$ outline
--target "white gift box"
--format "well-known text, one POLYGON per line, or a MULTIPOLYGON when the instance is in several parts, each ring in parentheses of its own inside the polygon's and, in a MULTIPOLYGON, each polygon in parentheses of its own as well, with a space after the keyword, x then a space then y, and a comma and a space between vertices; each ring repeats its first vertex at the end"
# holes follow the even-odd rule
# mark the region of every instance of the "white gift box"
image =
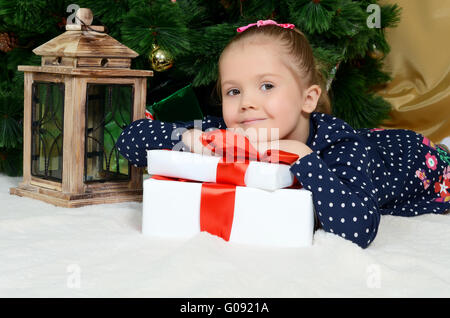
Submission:
MULTIPOLYGON (((300 247, 312 245, 314 226, 314 211, 311 192, 304 189, 282 189, 270 191, 246 187, 236 186, 233 222, 229 241, 237 243, 277 247, 300 247)), ((157 237, 187 239, 200 233, 200 205, 202 184, 197 182, 186 182, 159 180, 148 178, 143 181, 143 207, 142 234, 157 237)))
MULTIPOLYGON (((210 182, 215 183, 218 164, 221 158, 216 156, 210 156, 187 152, 160 150, 148 150, 147 155, 148 165, 147 170, 150 175, 160 175, 169 177, 180 178, 203 182, 210 182)), ((244 180, 246 187, 250 187, 268 190, 273 190, 285 188, 291 186, 294 181, 294 177, 290 170, 290 166, 285 164, 278 164, 263 162, 251 161, 246 171, 244 180)))

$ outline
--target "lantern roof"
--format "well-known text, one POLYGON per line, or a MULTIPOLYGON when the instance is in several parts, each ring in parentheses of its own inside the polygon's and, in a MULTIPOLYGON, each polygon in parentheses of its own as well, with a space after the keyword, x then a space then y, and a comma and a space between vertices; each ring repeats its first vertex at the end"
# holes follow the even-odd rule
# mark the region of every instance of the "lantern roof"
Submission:
POLYGON ((77 24, 66 24, 66 32, 41 45, 33 50, 34 53, 41 56, 41 66, 29 66, 19 65, 18 70, 26 72, 34 72, 60 74, 64 74, 76 76, 107 77, 142 77, 153 76, 153 71, 147 70, 135 70, 131 69, 131 60, 139 55, 137 53, 104 32, 104 26, 90 25, 93 19, 93 15, 91 10, 87 8, 79 8, 76 14, 77 24))
POLYGON ((81 8, 77 10, 76 18, 78 24, 66 24, 66 32, 37 47, 33 51, 36 55, 45 56, 72 57, 99 57, 122 58, 134 58, 140 55, 104 32, 104 26, 92 26, 93 15, 91 10, 87 8, 81 8))
POLYGON ((137 53, 119 42, 107 34, 94 31, 81 31, 67 31, 64 33, 34 49, 33 51, 36 55, 45 56, 90 57, 106 57, 129 58, 134 58, 138 56, 137 53))

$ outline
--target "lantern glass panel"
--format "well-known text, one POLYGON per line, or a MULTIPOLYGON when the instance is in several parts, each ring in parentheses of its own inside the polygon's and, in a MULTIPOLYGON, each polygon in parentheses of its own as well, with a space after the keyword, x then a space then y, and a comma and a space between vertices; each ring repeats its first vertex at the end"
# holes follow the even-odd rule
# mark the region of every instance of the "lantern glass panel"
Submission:
POLYGON ((84 182, 102 182, 107 181, 130 180, 130 163, 119 152, 115 145, 122 131, 132 121, 133 100, 134 92, 133 85, 109 84, 95 84, 89 83, 87 86, 86 107, 85 150, 85 165, 84 182))
POLYGON ((63 137, 64 99, 64 84, 60 83, 42 82, 34 82, 32 86, 32 100, 31 155, 31 175, 41 178, 59 182, 62 182, 63 154, 63 137))

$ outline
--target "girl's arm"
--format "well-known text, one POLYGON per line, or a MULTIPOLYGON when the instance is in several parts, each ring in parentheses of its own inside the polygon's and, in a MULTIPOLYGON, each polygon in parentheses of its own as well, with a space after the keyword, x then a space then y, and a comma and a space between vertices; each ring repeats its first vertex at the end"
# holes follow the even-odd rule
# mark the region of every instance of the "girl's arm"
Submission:
POLYGON ((291 171, 304 188, 312 192, 315 210, 321 225, 325 231, 337 234, 365 248, 373 241, 377 233, 380 217, 379 208, 374 185, 370 173, 370 160, 368 152, 358 136, 348 135, 348 137, 338 139, 320 153, 313 152, 303 157, 291 166, 291 171))
POLYGON ((182 151, 187 150, 181 139, 184 132, 192 128, 204 131, 210 129, 217 128, 222 129, 226 128, 225 124, 222 118, 211 116, 207 116, 202 120, 197 120, 186 122, 177 122, 171 123, 148 119, 140 119, 133 122, 124 128, 115 145, 121 155, 127 159, 132 164, 138 167, 147 166, 147 150, 156 149, 166 149, 182 151))
POLYGON ((271 149, 275 149, 284 151, 297 154, 300 159, 309 154, 313 152, 313 150, 302 142, 295 140, 276 140, 278 141, 265 142, 261 142, 256 145, 254 145, 260 154, 263 154, 266 150, 271 149))

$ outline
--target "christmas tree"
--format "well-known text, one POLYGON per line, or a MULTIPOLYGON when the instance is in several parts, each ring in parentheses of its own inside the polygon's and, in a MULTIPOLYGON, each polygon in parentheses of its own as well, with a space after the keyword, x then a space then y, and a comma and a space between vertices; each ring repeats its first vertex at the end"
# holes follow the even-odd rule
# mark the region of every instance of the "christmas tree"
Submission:
POLYGON ((260 20, 271 19, 281 23, 293 23, 305 34, 313 47, 315 56, 325 76, 332 105, 332 114, 346 121, 355 128, 376 127, 389 116, 390 104, 373 92, 392 78, 381 70, 384 56, 389 53, 390 46, 385 39, 385 28, 394 27, 399 22, 401 9, 396 5, 382 5, 375 1, 329 0, 119 0, 79 0, 74 6, 73 1, 49 0, 0 0, 0 171, 10 175, 22 175, 22 163, 23 73, 17 71, 17 65, 40 65, 40 57, 31 53, 33 49, 64 32, 67 20, 72 18, 77 7, 88 7, 94 12, 94 25, 104 25, 111 36, 139 53, 139 57, 133 60, 132 68, 153 69, 156 75, 148 80, 147 106, 159 101, 188 84, 192 84, 204 115, 221 115, 218 97, 213 95, 218 69, 217 61, 222 50, 230 39, 236 34, 236 28, 260 20))

